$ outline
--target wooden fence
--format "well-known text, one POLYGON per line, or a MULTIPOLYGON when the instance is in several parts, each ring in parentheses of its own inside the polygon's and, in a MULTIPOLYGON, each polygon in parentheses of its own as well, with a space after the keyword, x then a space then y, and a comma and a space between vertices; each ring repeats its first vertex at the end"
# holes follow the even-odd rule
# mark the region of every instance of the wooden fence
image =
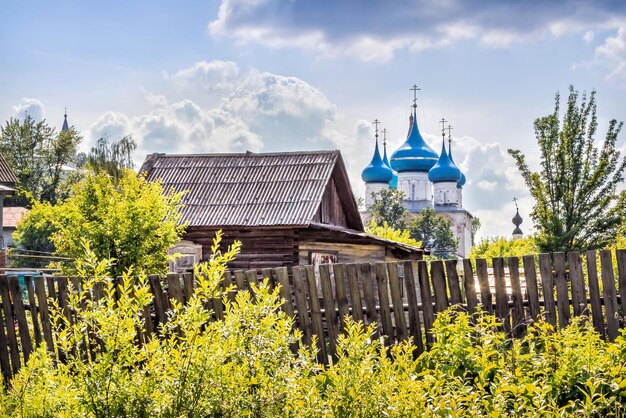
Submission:
MULTIPOLYGON (((616 251, 617 266, 613 265, 611 251, 603 250, 580 254, 576 252, 545 254, 530 256, 492 259, 492 269, 485 260, 412 261, 368 264, 325 264, 316 269, 312 266, 228 272, 222 285, 234 284, 239 289, 247 289, 262 278, 268 278, 273 286, 280 284, 280 294, 286 300, 282 309, 295 318, 295 326, 302 330, 304 344, 311 344, 313 335, 317 336, 319 361, 325 363, 335 354, 337 338, 343 328, 345 315, 351 315, 354 320, 378 324, 374 337, 384 336, 387 344, 413 337, 417 356, 433 343, 431 329, 437 313, 456 304, 472 312, 480 305, 502 321, 504 331, 513 338, 523 335, 530 320, 544 314, 547 321, 557 327, 566 327, 573 316, 589 316, 596 330, 607 340, 615 340, 626 314, 619 301, 626 301, 626 250, 616 251)), ((70 282, 77 286, 80 279, 48 276, 25 281, 26 289, 22 289, 16 277, 0 276, 0 367, 6 382, 27 361, 35 346, 44 343, 53 351, 54 345, 49 304, 55 299, 61 308, 67 306, 70 282)), ((166 277, 150 276, 149 282, 153 297, 152 305, 145 308, 145 333, 149 338, 159 325, 166 322, 170 300, 184 302, 191 297, 195 281, 191 274, 170 274, 166 277)), ((218 320, 224 316, 224 305, 217 298, 211 305, 218 320)), ((102 298, 102 287, 95 287, 93 297, 102 298)))

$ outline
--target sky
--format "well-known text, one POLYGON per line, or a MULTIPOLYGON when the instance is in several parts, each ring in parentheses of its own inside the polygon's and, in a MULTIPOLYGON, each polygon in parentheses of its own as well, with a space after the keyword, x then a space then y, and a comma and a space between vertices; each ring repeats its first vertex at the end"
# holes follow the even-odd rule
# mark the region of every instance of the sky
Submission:
MULTIPOLYGON (((534 202, 506 149, 516 148, 524 151, 532 168, 539 169, 538 151, 533 129, 534 119, 553 112, 556 92, 565 97, 571 84, 580 92, 597 90, 599 129, 597 138, 601 140, 611 119, 626 120, 626 1, 599 1, 400 0, 392 1, 319 0, 105 1, 4 2, 0 36, 0 122, 27 113, 60 129, 66 107, 69 121, 84 135, 81 149, 87 151, 100 136, 115 140, 129 133, 139 144, 134 158, 139 165, 148 153, 269 152, 339 148, 346 163, 355 195, 365 195, 360 172, 370 161, 374 146, 373 119, 379 119, 388 133, 388 151, 393 152, 406 138, 412 101, 411 85, 419 85, 417 116, 422 134, 435 150, 440 150, 439 120, 444 117, 453 127, 453 149, 455 160, 468 178, 463 192, 464 206, 482 221, 479 237, 510 236, 515 209, 513 198, 518 198, 523 232, 532 233, 531 210, 534 202)), ((626 151, 623 133, 617 144, 626 151)))

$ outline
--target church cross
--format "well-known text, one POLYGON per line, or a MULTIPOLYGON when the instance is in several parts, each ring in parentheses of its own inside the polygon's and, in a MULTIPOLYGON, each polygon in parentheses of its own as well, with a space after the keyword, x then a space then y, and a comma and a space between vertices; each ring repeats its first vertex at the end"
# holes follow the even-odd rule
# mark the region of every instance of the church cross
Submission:
POLYGON ((386 145, 387 133, 389 131, 385 128, 382 129, 383 137, 383 145, 387 146, 386 145))
POLYGON ((417 91, 421 90, 415 83, 410 90, 413 91, 414 98, 413 101, 413 107, 416 108, 417 106, 417 91))
POLYGON ((453 128, 449 123, 447 128, 446 128, 448 131, 448 138, 449 146, 451 146, 451 132, 453 128))
POLYGON ((378 137, 378 126, 380 123, 381 122, 377 119, 375 119, 372 123, 375 127, 375 134, 376 140, 378 137))
POLYGON ((442 125, 442 138, 443 136, 445 140, 445 123, 448 122, 444 119, 446 118, 442 118, 440 121, 440 122, 442 125))
POLYGON ((514 203, 515 201, 516 210, 518 210, 518 206, 517 202, 518 200, 515 196, 513 199, 514 203))

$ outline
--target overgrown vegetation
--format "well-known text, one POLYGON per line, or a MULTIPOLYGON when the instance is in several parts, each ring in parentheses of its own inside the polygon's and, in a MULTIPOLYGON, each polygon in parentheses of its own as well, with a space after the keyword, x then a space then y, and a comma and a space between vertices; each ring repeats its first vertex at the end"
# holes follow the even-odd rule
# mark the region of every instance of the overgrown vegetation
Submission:
POLYGON ((501 237, 486 238, 480 241, 478 245, 472 247, 469 258, 473 260, 480 258, 490 260, 497 257, 509 257, 514 256, 521 257, 527 255, 537 254, 539 250, 534 236, 526 236, 518 239, 501 237))
POLYGON ((270 290, 265 284, 254 288, 255 298, 246 291, 239 292, 233 301, 219 288, 227 263, 237 254, 237 244, 224 254, 217 253, 220 241, 216 240, 211 261, 196 267, 197 291, 185 306, 175 302, 167 324, 159 328, 157 337, 146 339, 143 327, 144 306, 150 302, 145 276, 128 273, 123 276, 118 290, 105 276, 109 262, 99 260, 90 249, 77 267, 79 274, 92 277, 80 290, 72 289, 69 304, 72 320, 57 306, 53 307, 54 338, 64 362, 41 346, 0 395, 0 415, 23 417, 60 416, 111 417, 277 417, 534 416, 622 416, 626 411, 626 337, 621 335, 614 344, 602 341, 586 320, 579 320, 559 332, 544 322, 533 323, 522 340, 506 340, 495 317, 478 313, 473 316, 454 308, 438 314, 433 333, 436 340, 430 350, 415 360, 410 340, 387 348, 382 340, 372 339, 373 328, 349 321, 338 341, 338 358, 326 367, 316 363, 314 350, 302 346, 296 355, 290 347, 301 338, 291 319, 281 310, 278 289, 270 290), (224 320, 212 320, 206 304, 218 296, 226 306, 224 320), (95 302, 90 292, 96 283, 104 283, 105 297, 95 302))
POLYGON ((391 227, 385 222, 381 225, 377 224, 376 220, 372 220, 370 224, 365 229, 368 234, 379 237, 384 239, 401 243, 417 247, 421 247, 422 243, 410 237, 409 231, 403 230, 395 229, 391 227))
POLYGON ((104 172, 87 174, 75 187, 74 193, 64 201, 55 205, 46 202, 35 203, 31 211, 18 225, 14 237, 19 247, 31 249, 43 248, 53 244, 51 249, 58 255, 70 258, 69 262, 57 263, 68 273, 75 273, 75 261, 80 261, 87 243, 98 259, 111 260, 107 273, 117 277, 132 268, 146 274, 163 273, 167 266, 167 250, 180 239, 185 225, 179 225, 182 193, 165 193, 160 182, 147 182, 145 177, 130 170, 123 170, 120 178, 116 179, 104 172))

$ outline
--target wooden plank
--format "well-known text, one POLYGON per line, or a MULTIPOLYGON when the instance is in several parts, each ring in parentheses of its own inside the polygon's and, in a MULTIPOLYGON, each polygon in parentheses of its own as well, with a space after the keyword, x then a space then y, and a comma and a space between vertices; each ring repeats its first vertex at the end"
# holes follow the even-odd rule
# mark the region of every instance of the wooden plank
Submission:
POLYGON ((18 344, 13 319, 13 312, 12 305, 9 294, 9 290, 8 279, 6 275, 0 275, 0 297, 2 304, 2 308, 4 316, 4 323, 6 330, 12 369, 14 374, 18 372, 21 366, 18 344))
POLYGON ((267 279, 268 281, 268 285, 270 289, 274 288, 275 285, 272 274, 272 269, 270 268, 262 268, 261 271, 262 278, 263 280, 267 279))
POLYGON ((489 281, 487 263, 485 259, 476 259, 476 269, 477 275, 479 282, 480 294, 480 298, 483 309, 484 310, 489 313, 493 313, 493 301, 489 281))
POLYGON ((38 310, 33 283, 33 277, 29 276, 25 276, 25 280, 27 291, 29 306, 30 313, 33 326, 33 332, 36 346, 39 346, 43 341, 40 324, 38 310))
POLYGON ((398 270, 400 266, 398 262, 389 262, 387 266, 391 299, 393 306, 393 314, 394 316, 397 341, 405 340, 408 336, 408 331, 406 321, 402 296, 402 290, 398 270))
POLYGON ((336 344, 338 333, 337 315, 331 280, 331 264, 320 264, 318 268, 323 299, 323 304, 325 313, 325 317, 329 343, 329 355, 336 359, 336 344))
POLYGON ((183 279, 183 291, 185 299, 185 302, 190 302, 188 301, 192 298, 194 291, 194 277, 193 273, 183 273, 182 277, 183 279))
POLYGON ((13 311, 17 321, 22 351, 24 358, 24 363, 27 363, 31 353, 33 352, 33 347, 32 343, 24 306, 20 288, 19 281, 17 276, 9 276, 8 279, 9 290, 13 303, 13 311))
POLYGON ((311 328, 311 324, 307 302, 307 295, 306 290, 307 286, 304 268, 300 266, 293 266, 293 282, 294 296, 297 312, 297 316, 299 327, 303 334, 303 340, 306 345, 311 346, 311 336, 312 332, 311 328))
POLYGON ((587 300, 585 288, 585 284, 580 253, 576 251, 572 251, 567 254, 567 258, 569 266, 569 279, 571 283, 571 287, 573 311, 575 316, 587 315, 587 300))
POLYGON ((471 260, 469 259, 463 259, 464 281, 464 286, 467 304, 467 309, 468 313, 472 314, 475 312, 478 305, 478 298, 477 298, 475 282, 471 260))
POLYGON ((592 320, 594 328, 604 340, 606 338, 605 333, 605 329, 603 316, 603 312, 598 280, 596 256, 596 251, 586 251, 587 272, 589 287, 592 320))
POLYGON ((540 309, 539 294, 537 282, 536 270, 534 256, 528 255, 522 258, 523 262, 526 285, 527 296, 530 315, 534 322, 537 320, 540 313, 540 309))
POLYGON ((556 327, 557 323, 556 307, 554 296, 554 281, 552 269, 551 256, 549 253, 539 254, 539 267, 543 290, 545 315, 547 322, 556 327))
POLYGON ((611 250, 600 250, 601 274, 603 289, 603 296, 607 322, 607 335, 609 341, 614 341, 619 333, 619 322, 616 314, 618 311, 617 300, 617 296, 614 279, 611 250))
POLYGON ((494 282, 495 292, 496 308, 495 312, 497 317, 502 321, 504 332, 508 335, 511 331, 511 325, 508 304, 508 297, 506 288, 506 284, 504 266, 504 259, 499 257, 492 259, 493 266, 494 282))
POLYGON ((363 290, 366 310, 368 320, 367 324, 376 323, 379 325, 376 329, 373 336, 374 339, 379 338, 380 334, 378 329, 380 325, 378 318, 378 314, 376 304, 376 300, 374 286, 375 279, 372 275, 372 266, 368 263, 363 263, 359 265, 359 279, 363 286, 363 290))
POLYGON ((359 277, 357 271, 357 266, 355 263, 351 263, 346 266, 351 305, 352 309, 352 317, 354 321, 363 323, 365 322, 364 317, 363 306, 360 289, 359 282, 359 277))
POLYGON ((235 280, 236 285, 239 291, 246 290, 245 278, 246 280, 245 272, 241 270, 238 270, 234 272, 235 280))
POLYGON ((52 335, 51 320, 49 313, 48 300, 46 292, 46 283, 44 277, 37 277, 35 280, 35 292, 37 297, 38 309, 40 316, 44 341, 46 342, 48 351, 54 352, 53 337, 52 335))
POLYGON ((556 276, 555 282, 557 294, 557 309, 560 328, 564 328, 570 323, 570 312, 566 265, 566 258, 564 252, 555 252, 553 255, 553 266, 555 270, 556 276))
POLYGON ((435 312, 441 312, 447 309, 449 305, 446 286, 446 282, 443 263, 441 260, 436 260, 431 262, 431 276, 434 293, 435 301, 435 312))
POLYGON ((180 281, 180 275, 176 273, 168 273, 166 278, 168 285, 168 295, 169 299, 174 299, 177 303, 184 304, 184 298, 180 281))
POLYGON ((283 300, 282 309, 286 312, 289 317, 294 318, 294 310, 291 295, 291 285, 290 287, 288 272, 287 267, 279 267, 275 269, 275 275, 276 275, 278 284, 280 284, 280 295, 283 300))
POLYGON ((415 278, 417 274, 417 262, 413 261, 404 261, 404 281, 408 306, 409 334, 415 344, 416 350, 415 357, 424 352, 424 347, 419 314, 419 308, 417 294, 417 284, 415 278))
POLYGON ((324 336, 321 309, 317 289, 317 283, 315 275, 314 266, 308 264, 305 268, 307 287, 309 295, 309 303, 311 315, 311 322, 313 334, 317 337, 317 341, 318 349, 317 358, 320 363, 328 364, 328 357, 326 349, 326 341, 324 336))
POLYGON ((7 387, 11 378, 12 374, 11 366, 9 356, 9 346, 7 336, 5 332, 5 318, 4 320, 2 309, 0 309, 0 373, 2 373, 3 381, 5 387, 7 387))
POLYGON ((47 292, 48 298, 54 300, 58 300, 58 299, 55 288, 55 281, 53 276, 48 276, 46 277, 47 287, 47 292))
POLYGON ((450 298, 449 303, 452 305, 461 305, 463 302, 457 269, 457 260, 446 260, 445 265, 448 287, 450 294, 450 298))
POLYGON ((432 328, 434 321, 434 312, 428 272, 428 266, 427 262, 420 260, 422 261, 418 261, 418 278, 422 303, 422 307, 426 342, 428 347, 430 347, 434 341, 432 333, 432 328))
POLYGON ((94 301, 98 301, 103 298, 104 290, 104 283, 101 281, 99 281, 94 283, 93 290, 93 297, 94 301))
POLYGON ((519 257, 508 257, 508 265, 511 288, 512 304, 513 304, 512 315, 512 335, 515 337, 521 337, 525 332, 525 317, 524 302, 521 287, 519 273, 519 257))
POLYGON ((158 329, 159 324, 163 325, 167 323, 167 316, 166 314, 167 308, 164 295, 160 281, 159 275, 149 275, 148 278, 150 286, 153 296, 154 300, 154 304, 155 314, 156 320, 154 326, 154 330, 158 329))
POLYGON ((65 316, 69 323, 73 323, 72 322, 71 314, 68 305, 69 301, 68 286, 68 282, 67 277, 63 276, 58 276, 56 282, 57 280, 58 294, 57 292, 59 306, 62 310, 64 316, 65 316))
POLYGON ((256 270, 246 270, 245 273, 248 285, 248 288, 254 300, 255 293, 252 287, 252 285, 257 286, 259 284, 256 270))
POLYGON ((619 292, 621 303, 621 316, 626 322, 626 249, 617 249, 616 252, 616 257, 618 269, 618 276, 619 292))
POLYGON ((382 329, 383 329, 383 334, 388 338, 385 338, 385 344, 392 344, 395 339, 394 329, 392 324, 389 293, 389 280, 386 263, 382 262, 376 262, 376 278, 379 301, 380 312, 382 329))
POLYGON ((346 264, 332 264, 335 282, 335 293, 338 309, 339 322, 340 326, 339 331, 341 332, 345 327, 345 318, 350 314, 350 310, 346 290, 346 264))

